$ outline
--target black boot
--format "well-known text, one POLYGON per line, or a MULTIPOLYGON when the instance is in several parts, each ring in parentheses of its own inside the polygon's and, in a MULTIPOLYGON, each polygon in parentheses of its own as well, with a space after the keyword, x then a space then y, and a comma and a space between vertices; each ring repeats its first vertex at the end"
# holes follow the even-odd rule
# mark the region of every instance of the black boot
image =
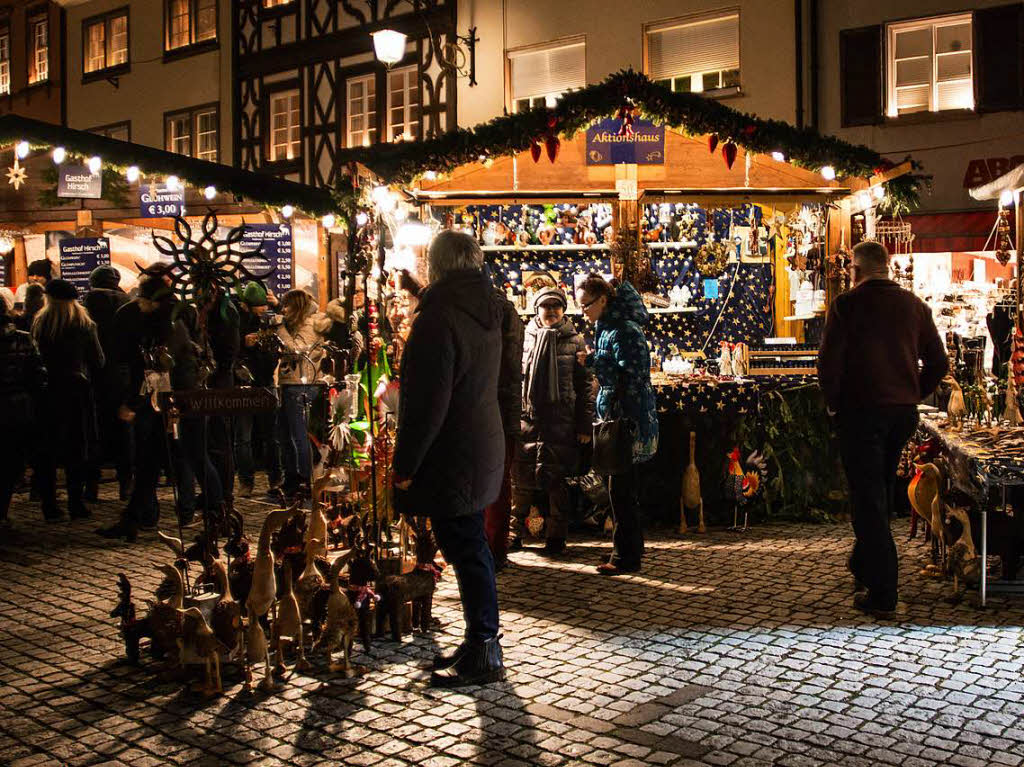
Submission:
POLYGON ((109 527, 96 529, 96 533, 104 538, 113 539, 117 539, 124 538, 128 543, 133 543, 137 540, 138 528, 134 521, 122 516, 120 520, 115 524, 109 527))
POLYGON ((434 656, 433 661, 432 669, 436 671, 447 669, 452 667, 462 656, 469 645, 467 641, 463 641, 455 650, 448 654, 439 654, 434 656))
POLYGON ((499 636, 483 641, 476 640, 469 642, 464 652, 449 668, 435 670, 431 676, 431 685, 435 687, 448 688, 487 684, 505 680, 505 672, 499 636))

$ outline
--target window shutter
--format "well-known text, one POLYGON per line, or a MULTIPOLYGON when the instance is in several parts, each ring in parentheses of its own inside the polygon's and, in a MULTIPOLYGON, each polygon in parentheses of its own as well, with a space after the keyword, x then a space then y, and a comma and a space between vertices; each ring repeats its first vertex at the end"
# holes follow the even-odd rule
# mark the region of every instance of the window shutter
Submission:
POLYGON ((882 31, 880 25, 840 31, 840 76, 842 123, 844 127, 876 124, 882 121, 882 31))
POLYGON ((1024 65, 1024 6, 1020 3, 978 10, 974 14, 974 38, 976 70, 976 103, 978 111, 1014 110, 1024 108, 1024 73, 1022 69, 1024 65))
POLYGON ((584 87, 586 83, 585 64, 585 44, 581 42, 547 49, 509 53, 511 72, 512 97, 517 100, 550 94, 564 92, 570 89, 584 87))
POLYGON ((655 28, 648 31, 648 72, 650 79, 655 81, 683 75, 722 70, 739 69, 739 15, 732 15, 659 29, 655 28))

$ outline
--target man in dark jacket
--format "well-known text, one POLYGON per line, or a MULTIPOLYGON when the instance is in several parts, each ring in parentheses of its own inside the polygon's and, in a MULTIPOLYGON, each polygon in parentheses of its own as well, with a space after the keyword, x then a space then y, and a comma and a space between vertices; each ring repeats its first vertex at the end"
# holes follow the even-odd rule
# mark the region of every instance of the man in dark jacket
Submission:
POLYGON ((842 458, 850 489, 855 543, 849 565, 856 581, 868 590, 854 597, 857 608, 873 614, 890 614, 896 607, 898 595, 898 558, 888 521, 893 510, 895 476, 900 454, 918 424, 917 405, 933 392, 949 368, 947 359, 928 305, 889 279, 889 255, 881 244, 866 241, 854 248, 854 289, 836 298, 829 310, 818 362, 819 377, 829 412, 836 415, 842 458))
MULTIPOLYGON (((114 365, 107 365, 102 370, 95 384, 97 417, 99 433, 100 448, 90 466, 85 495, 86 500, 97 502, 97 492, 103 458, 113 460, 117 471, 121 500, 127 500, 130 494, 131 476, 131 427, 125 422, 118 418, 117 373, 114 365)), ((84 299, 84 305, 96 325, 101 347, 107 359, 114 359, 114 318, 116 311, 130 300, 126 292, 119 287, 120 277, 118 270, 110 266, 99 266, 89 276, 89 288, 84 299)))
POLYGON ((505 443, 497 394, 501 352, 501 310, 488 279, 481 273, 482 252, 471 236, 447 230, 435 237, 428 254, 429 285, 422 293, 402 362, 399 420, 393 464, 396 508, 403 513, 430 517, 434 534, 446 560, 454 566, 462 598, 466 625, 465 640, 451 656, 436 658, 431 682, 441 687, 495 682, 505 677, 498 633, 498 607, 494 562, 484 534, 482 509, 499 495, 505 460, 505 443))

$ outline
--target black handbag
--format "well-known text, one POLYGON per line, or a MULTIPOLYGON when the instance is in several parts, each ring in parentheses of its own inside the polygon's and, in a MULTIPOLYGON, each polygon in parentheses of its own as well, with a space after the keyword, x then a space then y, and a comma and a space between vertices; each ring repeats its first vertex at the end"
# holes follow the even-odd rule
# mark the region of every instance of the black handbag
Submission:
POLYGON ((618 405, 619 417, 603 419, 595 422, 593 429, 593 446, 592 469, 602 476, 613 476, 625 473, 630 469, 633 463, 633 423, 621 415, 621 384, 616 390, 616 405, 618 405))

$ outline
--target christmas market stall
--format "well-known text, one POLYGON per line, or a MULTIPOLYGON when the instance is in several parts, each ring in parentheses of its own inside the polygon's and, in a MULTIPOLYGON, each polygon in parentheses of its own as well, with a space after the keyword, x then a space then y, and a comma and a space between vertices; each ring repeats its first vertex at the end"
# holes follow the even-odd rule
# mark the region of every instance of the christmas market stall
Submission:
POLYGON ((448 228, 470 232, 480 243, 494 281, 528 318, 536 290, 558 285, 569 298, 568 314, 579 314, 574 288, 591 272, 629 280, 641 291, 650 317, 647 329, 663 427, 658 457, 647 466, 643 500, 652 514, 678 524, 683 470, 690 458, 690 431, 695 433, 705 504, 716 521, 732 520, 737 509, 765 490, 757 515, 824 516, 842 495, 823 408, 812 373, 827 301, 846 286, 852 214, 866 210, 896 212, 914 206, 919 180, 909 161, 895 168, 871 150, 777 122, 742 114, 715 100, 669 90, 634 72, 621 72, 602 83, 563 95, 554 107, 505 116, 471 129, 457 129, 436 139, 347 151, 356 185, 344 191, 368 229, 382 229, 381 269, 415 267, 432 233, 448 228), (725 474, 745 470, 750 455, 761 486, 737 495, 725 474), (728 465, 738 447, 739 466, 728 465))

